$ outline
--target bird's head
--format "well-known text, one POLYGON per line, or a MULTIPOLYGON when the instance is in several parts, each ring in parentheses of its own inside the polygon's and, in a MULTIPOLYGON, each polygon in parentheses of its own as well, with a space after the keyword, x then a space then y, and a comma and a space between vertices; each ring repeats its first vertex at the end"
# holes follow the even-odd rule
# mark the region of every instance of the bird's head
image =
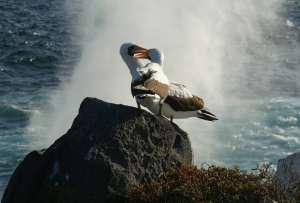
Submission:
POLYGON ((128 48, 128 54, 133 57, 139 59, 147 59, 151 61, 152 63, 156 63, 162 66, 163 64, 164 59, 164 55, 162 51, 158 49, 154 48, 148 49, 135 45, 133 45, 128 48))

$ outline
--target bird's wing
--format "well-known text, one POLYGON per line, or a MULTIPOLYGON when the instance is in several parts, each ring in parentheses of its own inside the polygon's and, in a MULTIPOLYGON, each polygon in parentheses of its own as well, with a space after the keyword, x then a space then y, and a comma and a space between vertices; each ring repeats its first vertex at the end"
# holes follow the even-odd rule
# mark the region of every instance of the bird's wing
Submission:
POLYGON ((137 96, 138 95, 142 95, 147 94, 152 95, 156 94, 154 92, 146 88, 143 84, 133 83, 131 85, 131 92, 133 97, 137 96))
POLYGON ((177 82, 171 81, 171 84, 182 87, 186 88, 186 85, 181 84, 177 82))
POLYGON ((174 96, 182 98, 192 98, 193 96, 191 92, 187 89, 185 85, 173 82, 171 82, 169 86, 169 96, 174 96))
POLYGON ((204 105, 204 103, 203 99, 199 97, 192 94, 186 87, 186 86, 181 84, 172 82, 169 86, 169 92, 168 96, 165 100, 164 102, 170 105, 174 110, 179 111, 194 111, 203 109, 204 105))
POLYGON ((152 94, 152 95, 156 94, 160 96, 163 99, 167 97, 169 92, 169 86, 166 84, 162 83, 157 80, 152 79, 148 79, 146 78, 144 82, 143 78, 141 81, 134 81, 131 85, 131 91, 133 96, 136 96, 142 94, 152 94))
POLYGON ((158 95, 162 98, 166 98, 168 96, 169 90, 169 86, 166 84, 162 83, 157 80, 151 79, 144 81, 144 85, 145 87, 153 92, 158 95))
POLYGON ((204 100, 199 97, 195 96, 188 98, 179 97, 173 96, 168 96, 165 100, 164 102, 168 104, 176 111, 195 111, 202 110, 204 107, 204 100))

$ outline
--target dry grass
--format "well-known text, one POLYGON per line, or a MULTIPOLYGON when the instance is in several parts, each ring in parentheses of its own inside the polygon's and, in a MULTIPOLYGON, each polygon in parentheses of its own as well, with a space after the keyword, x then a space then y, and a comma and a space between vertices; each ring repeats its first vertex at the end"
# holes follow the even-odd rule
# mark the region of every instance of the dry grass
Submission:
POLYGON ((262 168, 252 173, 247 173, 242 171, 237 168, 233 169, 229 169, 222 167, 210 166, 199 168, 192 166, 181 166, 179 169, 170 171, 158 181, 145 184, 136 187, 130 192, 129 197, 130 202, 141 202, 145 203, 152 202, 170 202, 174 203, 179 202, 196 202, 202 203, 206 202, 219 203, 249 203, 272 202, 271 200, 274 200, 279 203, 289 203, 294 201, 288 199, 287 197, 272 179, 267 167, 262 168))

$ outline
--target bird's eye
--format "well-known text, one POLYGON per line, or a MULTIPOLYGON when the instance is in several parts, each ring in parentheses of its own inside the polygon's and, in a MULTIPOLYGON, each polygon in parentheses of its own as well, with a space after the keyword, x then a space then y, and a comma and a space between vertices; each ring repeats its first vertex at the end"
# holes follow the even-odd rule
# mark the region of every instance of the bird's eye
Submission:
POLYGON ((133 45, 129 47, 128 48, 128 54, 129 56, 133 56, 134 54, 135 46, 133 45))

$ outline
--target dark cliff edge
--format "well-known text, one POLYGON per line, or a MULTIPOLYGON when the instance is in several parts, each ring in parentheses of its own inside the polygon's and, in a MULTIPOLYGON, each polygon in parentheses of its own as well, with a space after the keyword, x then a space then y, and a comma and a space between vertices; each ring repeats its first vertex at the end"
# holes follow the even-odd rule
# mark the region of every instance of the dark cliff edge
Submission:
POLYGON ((297 202, 300 202, 300 152, 299 152, 292 154, 283 159, 278 160, 277 170, 275 176, 275 180, 277 180, 287 193, 289 196, 297 200, 297 202))
POLYGON ((131 187, 137 185, 157 180, 168 170, 175 169, 182 164, 189 165, 192 161, 192 150, 187 134, 176 125, 163 118, 151 114, 143 110, 128 106, 109 103, 93 98, 86 98, 81 104, 78 114, 68 132, 57 140, 47 149, 39 151, 34 151, 27 155, 14 172, 3 196, 2 203, 26 203, 81 202, 89 203, 100 202, 124 202, 131 187))

